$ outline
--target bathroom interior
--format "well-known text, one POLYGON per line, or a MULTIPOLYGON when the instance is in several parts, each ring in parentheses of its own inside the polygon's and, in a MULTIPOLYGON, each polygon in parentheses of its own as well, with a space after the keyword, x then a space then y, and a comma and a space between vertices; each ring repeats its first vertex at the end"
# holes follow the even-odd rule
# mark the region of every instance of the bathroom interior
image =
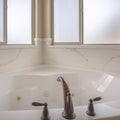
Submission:
POLYGON ((120 0, 22 0, 18 1, 14 0, 0 0, 0 18, 2 18, 0 25, 0 90, 0 120, 73 120, 120 120, 120 94, 119 96, 120 88, 120 36, 120 16, 119 9, 120 0), (90 102, 92 102, 94 115, 87 114, 89 111, 90 102), (68 110, 72 110, 73 116, 71 117, 63 115, 68 110), (67 106, 69 109, 66 110, 66 100, 73 104, 67 106), (31 41, 25 39, 24 34, 25 32, 31 41), (47 112, 47 116, 44 112, 46 106, 48 107, 47 112), (28 3, 31 7, 27 10, 25 9, 28 3), (25 19, 26 21, 24 25, 21 24, 25 19), (26 42, 21 40, 23 36, 26 42), (65 94, 66 90, 70 91, 65 94), (24 10, 27 11, 24 15, 24 10), (25 25, 29 23, 27 27, 25 25), (30 12, 29 15, 27 13, 30 12), (18 39, 18 41, 14 40, 18 39))

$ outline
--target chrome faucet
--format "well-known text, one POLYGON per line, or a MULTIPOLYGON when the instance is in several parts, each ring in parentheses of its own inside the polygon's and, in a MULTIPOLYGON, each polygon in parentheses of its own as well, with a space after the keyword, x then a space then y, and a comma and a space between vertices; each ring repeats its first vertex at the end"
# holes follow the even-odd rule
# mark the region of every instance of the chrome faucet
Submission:
POLYGON ((74 112, 73 104, 70 91, 68 86, 63 77, 62 78, 61 76, 57 78, 57 81, 62 82, 63 89, 64 99, 64 112, 62 114, 63 117, 67 119, 74 119, 76 116, 74 112))

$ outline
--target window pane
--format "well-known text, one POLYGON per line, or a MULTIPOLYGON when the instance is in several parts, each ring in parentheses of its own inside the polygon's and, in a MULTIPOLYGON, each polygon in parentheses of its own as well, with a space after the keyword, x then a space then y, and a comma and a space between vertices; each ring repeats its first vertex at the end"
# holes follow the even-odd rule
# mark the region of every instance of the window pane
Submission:
POLYGON ((115 44, 120 43, 120 0, 84 0, 84 43, 87 44, 115 44))
POLYGON ((8 5, 7 16, 8 20, 7 24, 8 34, 7 38, 8 40, 8 44, 31 44, 31 5, 32 7, 31 3, 31 0, 8 0, 8 5))
POLYGON ((3 0, 0 0, 0 42, 3 42, 3 0))
POLYGON ((54 0, 54 42, 79 42, 79 0, 54 0))

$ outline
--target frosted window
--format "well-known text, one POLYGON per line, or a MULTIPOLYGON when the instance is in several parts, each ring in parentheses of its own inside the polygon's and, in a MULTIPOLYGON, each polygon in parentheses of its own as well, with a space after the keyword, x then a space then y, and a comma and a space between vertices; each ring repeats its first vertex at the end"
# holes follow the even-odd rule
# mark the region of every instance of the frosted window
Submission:
POLYGON ((3 42, 3 0, 0 0, 0 42, 3 42))
POLYGON ((120 0, 84 0, 84 43, 87 44, 115 44, 120 43, 120 0))
POLYGON ((8 0, 7 18, 7 26, 8 32, 7 30, 8 36, 7 35, 8 44, 31 44, 31 38, 32 40, 31 35, 31 10, 32 6, 31 4, 31 0, 8 0))
POLYGON ((54 0, 54 42, 79 42, 79 0, 54 0))

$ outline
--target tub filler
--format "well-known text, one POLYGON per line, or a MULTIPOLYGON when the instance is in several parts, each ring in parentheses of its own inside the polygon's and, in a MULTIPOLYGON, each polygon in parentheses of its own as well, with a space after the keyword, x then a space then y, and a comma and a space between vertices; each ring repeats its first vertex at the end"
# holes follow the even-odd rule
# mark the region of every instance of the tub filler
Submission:
POLYGON ((63 92, 61 83, 57 82, 57 77, 62 76, 65 80, 69 86, 71 93, 72 98, 75 112, 76 116, 76 120, 120 120, 120 78, 112 75, 96 71, 86 70, 73 70, 54 67, 43 67, 41 68, 37 68, 28 72, 13 75, 9 74, 0 76, 0 120, 40 120, 41 115, 43 110, 43 107, 38 107, 32 106, 32 102, 38 102, 43 103, 47 102, 48 104, 49 113, 51 120, 62 120, 63 102, 63 92), (93 117, 86 114, 89 99, 92 98, 99 97, 99 95, 103 99, 99 102, 94 103, 94 107, 96 114, 97 115, 93 117))

